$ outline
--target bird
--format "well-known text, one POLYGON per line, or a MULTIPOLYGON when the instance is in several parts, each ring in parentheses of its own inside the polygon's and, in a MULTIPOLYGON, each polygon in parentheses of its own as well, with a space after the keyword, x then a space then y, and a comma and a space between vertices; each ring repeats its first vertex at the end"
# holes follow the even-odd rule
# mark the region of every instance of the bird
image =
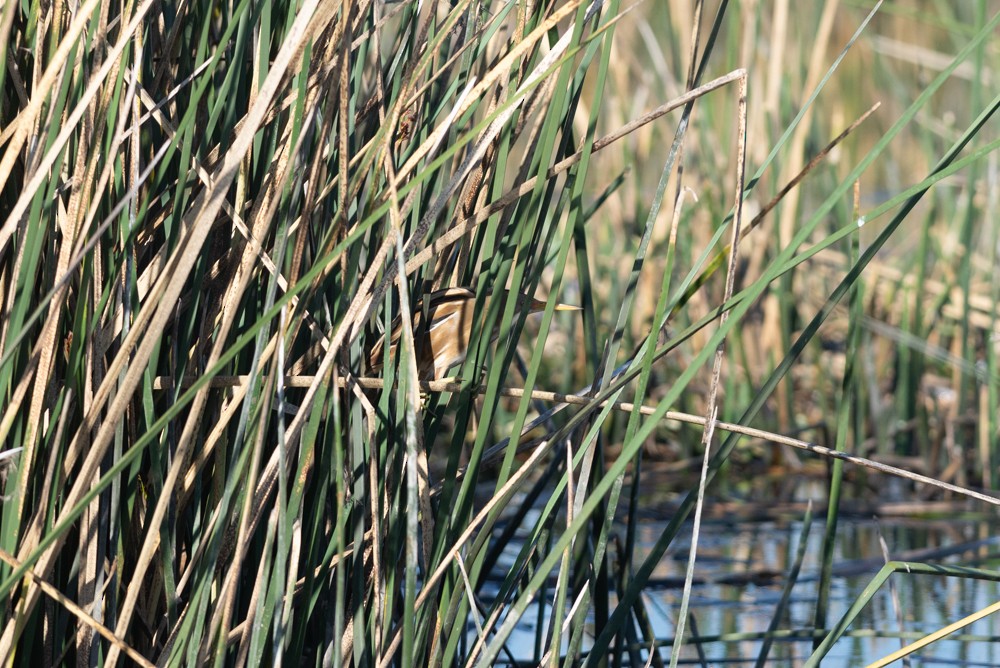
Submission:
MULTIPOLYGON (((446 371, 464 361, 467 355, 475 319, 476 295, 474 290, 463 287, 440 290, 424 295, 417 303, 413 311, 413 332, 418 374, 420 380, 437 380, 443 378, 446 371)), ((385 336, 373 346, 369 357, 370 367, 373 373, 381 372, 384 360, 385 336)), ((543 311, 546 307, 546 302, 518 293, 518 309, 533 313, 543 311)), ((402 332, 401 318, 397 317, 388 336, 390 355, 396 356, 402 332)), ((560 311, 578 311, 580 307, 557 303, 554 308, 560 311)), ((482 304, 484 310, 488 308, 492 295, 485 295, 482 304)), ((492 332, 491 341, 499 337, 499 324, 492 332)))

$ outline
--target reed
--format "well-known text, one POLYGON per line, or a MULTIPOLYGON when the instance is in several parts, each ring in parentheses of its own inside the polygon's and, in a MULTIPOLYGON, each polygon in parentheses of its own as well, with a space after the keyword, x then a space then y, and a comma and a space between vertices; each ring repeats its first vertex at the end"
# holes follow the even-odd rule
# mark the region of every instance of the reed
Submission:
MULTIPOLYGON (((826 543, 821 591, 829 591, 840 499, 873 500, 851 472, 905 476, 898 462, 921 462, 904 489, 993 503, 997 479, 996 155, 997 3, 883 3, 873 15, 856 3, 624 3, 565 0, 551 3, 417 2, 99 3, 5 3, 0 6, 0 462, 0 656, 11 665, 489 665, 505 661, 549 665, 663 665, 696 656, 697 622, 688 607, 699 543, 690 541, 688 581, 670 637, 654 626, 643 593, 658 563, 720 498, 739 498, 753 471, 776 465, 784 476, 799 475, 814 461, 836 460, 825 498, 826 543), (651 540, 640 540, 644 512, 666 494, 677 509, 651 540), (698 471, 659 491, 650 475, 667 465, 698 471), (511 635, 529 627, 533 641, 515 645, 511 635)), ((805 555, 798 554, 757 661, 782 655, 783 613, 805 555)), ((809 634, 821 653, 848 631, 827 619, 823 593, 809 634)))

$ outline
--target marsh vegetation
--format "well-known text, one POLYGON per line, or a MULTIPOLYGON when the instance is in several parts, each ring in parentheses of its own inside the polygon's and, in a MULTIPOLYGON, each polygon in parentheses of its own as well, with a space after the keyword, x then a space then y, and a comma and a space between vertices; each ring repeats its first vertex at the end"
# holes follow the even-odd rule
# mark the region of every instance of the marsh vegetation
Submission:
MULTIPOLYGON (((889 542, 863 572, 879 587, 917 577, 953 578, 996 588, 995 521, 1000 458, 997 306, 1000 188, 998 105, 1000 2, 698 2, 279 1, 74 3, 0 0, 0 432, 4 471, 0 527, 0 657, 10 665, 494 665, 661 665, 708 660, 699 631, 699 555, 711 555, 718 530, 700 547, 702 525, 724 514, 734 540, 765 520, 803 532, 779 569, 732 561, 732 577, 756 577, 779 593, 755 609, 771 621, 723 638, 726 655, 766 665, 775 645, 804 637, 814 665, 848 633, 909 638, 892 619, 858 617, 869 590, 834 615, 845 521, 857 517, 959 518, 974 522, 959 551, 921 552, 889 542), (467 287, 460 354, 428 366, 423 338, 437 321, 423 296, 467 287), (650 610, 664 555, 682 565, 667 604, 650 610), (805 576, 815 583, 804 602, 794 585, 805 576)), ((942 626, 977 611, 956 608, 942 626)))

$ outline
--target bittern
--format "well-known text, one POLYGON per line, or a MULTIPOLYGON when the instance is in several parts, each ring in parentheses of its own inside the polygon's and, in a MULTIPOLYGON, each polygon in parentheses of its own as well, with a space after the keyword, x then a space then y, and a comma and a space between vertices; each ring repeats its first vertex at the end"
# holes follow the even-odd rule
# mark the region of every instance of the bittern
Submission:
MULTIPOLYGON (((468 352, 474 324, 475 306, 475 291, 465 288, 450 288, 428 294, 419 300, 413 312, 413 331, 418 374, 422 380, 441 379, 447 370, 464 361, 468 352)), ((517 298, 517 308, 532 313, 544 310, 547 303, 518 293, 517 298)), ((369 359, 372 371, 376 373, 381 371, 384 359, 384 338, 378 341, 372 350, 369 359)), ((402 332, 401 322, 397 316, 389 338, 390 354, 394 356, 397 352, 402 332)), ((556 303, 555 310, 566 311, 580 310, 579 307, 556 303)), ((483 310, 488 308, 491 297, 486 295, 482 303, 483 310)), ((492 332, 491 341, 499 337, 499 325, 492 332)))

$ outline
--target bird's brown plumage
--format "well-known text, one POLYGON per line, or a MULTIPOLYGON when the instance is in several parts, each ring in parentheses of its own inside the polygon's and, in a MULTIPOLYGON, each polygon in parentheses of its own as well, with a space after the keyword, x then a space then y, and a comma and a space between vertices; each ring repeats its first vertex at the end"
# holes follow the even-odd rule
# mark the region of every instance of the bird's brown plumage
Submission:
MULTIPOLYGON (((450 288, 428 294, 418 301, 413 311, 413 333, 419 378, 426 380, 442 378, 447 370, 463 361, 467 354, 475 316, 475 292, 467 288, 450 288)), ((385 338, 378 341, 372 350, 369 359, 373 372, 379 373, 383 365, 385 338)), ((547 303, 524 295, 518 295, 518 308, 527 309, 529 313, 543 311, 547 303)), ((389 341, 391 356, 396 354, 401 334, 401 323, 398 317, 394 322, 389 341)), ((579 307, 557 304, 555 310, 579 310, 579 307)), ((485 296, 482 308, 488 308, 490 296, 485 296)), ((498 335, 498 331, 494 330, 493 339, 498 335)))

